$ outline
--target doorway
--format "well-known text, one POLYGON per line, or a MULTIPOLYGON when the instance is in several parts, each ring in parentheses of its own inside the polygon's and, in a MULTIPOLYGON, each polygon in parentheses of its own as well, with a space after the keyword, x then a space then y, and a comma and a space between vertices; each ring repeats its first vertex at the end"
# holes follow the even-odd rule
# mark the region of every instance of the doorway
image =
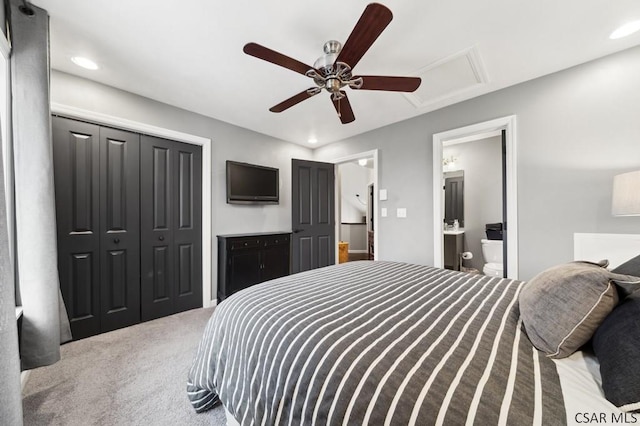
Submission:
POLYGON ((336 228, 336 263, 342 263, 357 260, 376 260, 378 255, 377 245, 379 240, 378 229, 378 216, 375 198, 378 188, 378 150, 373 150, 340 158, 333 161, 336 166, 336 200, 335 204, 336 228))
MULTIPOLYGON (((504 237, 504 267, 506 278, 518 278, 517 225, 516 136, 516 116, 508 116, 497 119, 439 133, 433 135, 433 157, 434 243, 434 266, 443 268, 445 254, 444 239, 445 235, 444 224, 444 205, 443 176, 445 169, 443 152, 447 144, 472 142, 484 140, 491 136, 504 135, 503 168, 503 214, 501 219, 504 237)), ((473 255, 482 258, 482 252, 474 252, 473 255)))

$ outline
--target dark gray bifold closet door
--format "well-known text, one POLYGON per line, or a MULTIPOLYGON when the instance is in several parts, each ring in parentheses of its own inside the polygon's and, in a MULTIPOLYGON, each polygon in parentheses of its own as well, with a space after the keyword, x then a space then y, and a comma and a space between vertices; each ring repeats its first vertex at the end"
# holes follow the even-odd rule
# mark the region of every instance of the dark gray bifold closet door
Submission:
POLYGON ((102 332, 113 330, 140 322, 140 234, 139 195, 139 135, 115 129, 101 127, 100 132, 100 177, 100 224, 101 234, 100 245, 102 332))
POLYGON ((139 135, 58 117, 53 117, 54 164, 58 244, 58 265, 62 292, 69 316, 74 340, 140 322, 139 242, 139 135))
POLYGON ((143 135, 141 145, 141 270, 142 320, 148 320, 202 306, 202 200, 201 196, 202 166, 201 147, 143 135))

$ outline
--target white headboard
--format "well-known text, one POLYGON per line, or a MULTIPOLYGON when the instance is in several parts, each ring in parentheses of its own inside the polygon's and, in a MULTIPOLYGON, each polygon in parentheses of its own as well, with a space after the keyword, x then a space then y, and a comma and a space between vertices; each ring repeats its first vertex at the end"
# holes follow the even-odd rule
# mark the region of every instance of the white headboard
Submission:
POLYGON ((587 233, 574 233, 574 260, 581 260, 596 261, 604 259, 609 259, 609 268, 614 268, 632 258, 640 255, 640 234, 609 234, 587 233))

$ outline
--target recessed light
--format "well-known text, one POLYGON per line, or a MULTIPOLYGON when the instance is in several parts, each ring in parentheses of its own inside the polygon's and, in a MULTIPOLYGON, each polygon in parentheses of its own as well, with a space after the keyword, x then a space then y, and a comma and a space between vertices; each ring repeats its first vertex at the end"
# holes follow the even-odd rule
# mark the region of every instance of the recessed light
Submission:
POLYGON ((358 164, 361 166, 366 166, 368 161, 365 157, 364 159, 360 159, 358 160, 358 164))
POLYGON ((99 68, 97 64, 93 61, 87 58, 78 56, 71 57, 71 61, 77 65, 86 69, 92 70, 96 70, 99 68))
POLYGON ((640 30, 640 19, 635 21, 629 22, 623 25, 610 34, 609 39, 617 39, 625 37, 630 35, 640 30))
POLYGON ((308 141, 309 144, 315 144, 319 141, 315 138, 309 138, 308 141))

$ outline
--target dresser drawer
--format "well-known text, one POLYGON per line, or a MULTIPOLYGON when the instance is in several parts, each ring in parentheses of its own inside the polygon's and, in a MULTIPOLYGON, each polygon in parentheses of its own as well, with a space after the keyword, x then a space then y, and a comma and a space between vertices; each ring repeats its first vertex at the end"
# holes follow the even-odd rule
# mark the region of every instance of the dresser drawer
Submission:
POLYGON ((265 247, 271 246, 282 245, 289 245, 290 240, 290 236, 288 235, 275 235, 271 236, 266 236, 262 238, 265 247))
POLYGON ((228 250, 234 251, 236 250, 256 248, 261 246, 261 242, 259 238, 245 238, 241 239, 228 240, 228 250))

